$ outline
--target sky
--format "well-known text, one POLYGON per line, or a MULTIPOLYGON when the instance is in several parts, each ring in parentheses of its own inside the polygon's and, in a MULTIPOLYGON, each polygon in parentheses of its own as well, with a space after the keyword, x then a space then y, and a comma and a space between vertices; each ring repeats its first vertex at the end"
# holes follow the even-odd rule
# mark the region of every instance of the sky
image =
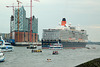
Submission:
MULTIPOLYGON (((61 22, 62 18, 66 18, 67 22, 67 24, 71 23, 72 26, 77 26, 75 27, 79 26, 81 28, 79 29, 84 29, 86 30, 88 35, 88 39, 89 41, 100 42, 100 0, 40 0, 40 2, 35 2, 37 1, 32 0, 33 2, 32 15, 35 15, 36 18, 38 18, 38 28, 39 38, 41 39, 42 37, 43 29, 54 28, 58 26, 61 22)), ((14 2, 15 7, 16 6, 18 5, 16 0, 0 0, 0 33, 9 33, 10 31, 10 17, 13 13, 13 11, 12 7, 7 8, 6 6, 12 6, 14 2)), ((27 6, 30 6, 30 0, 18 0, 22 2, 23 3, 19 5, 27 6)), ((29 17, 30 17, 30 7, 24 7, 26 11, 26 16, 29 17)))

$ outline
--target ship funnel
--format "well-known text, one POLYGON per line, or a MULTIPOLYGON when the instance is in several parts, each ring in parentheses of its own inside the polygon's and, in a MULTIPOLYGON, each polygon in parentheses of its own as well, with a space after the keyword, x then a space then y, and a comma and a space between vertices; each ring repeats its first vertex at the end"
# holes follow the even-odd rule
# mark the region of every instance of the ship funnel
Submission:
POLYGON ((66 26, 66 19, 64 17, 61 22, 61 26, 66 26))

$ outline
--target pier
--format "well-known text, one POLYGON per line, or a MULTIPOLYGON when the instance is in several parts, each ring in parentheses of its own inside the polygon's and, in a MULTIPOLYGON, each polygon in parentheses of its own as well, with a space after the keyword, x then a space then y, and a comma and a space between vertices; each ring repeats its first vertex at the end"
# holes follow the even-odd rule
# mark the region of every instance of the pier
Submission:
POLYGON ((36 45, 41 45, 41 42, 15 42, 15 46, 28 46, 33 44, 36 45))

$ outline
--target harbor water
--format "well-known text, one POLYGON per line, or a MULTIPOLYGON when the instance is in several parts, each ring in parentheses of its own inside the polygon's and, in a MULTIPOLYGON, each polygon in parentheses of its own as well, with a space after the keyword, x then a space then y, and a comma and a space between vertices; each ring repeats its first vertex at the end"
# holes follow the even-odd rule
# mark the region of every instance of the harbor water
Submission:
POLYGON ((31 50, 26 48, 27 47, 14 47, 14 51, 12 52, 4 52, 5 56, 5 62, 0 62, 0 67, 75 67, 75 66, 88 61, 96 58, 100 58, 100 45, 87 45, 87 47, 91 48, 89 49, 85 48, 75 49, 70 49, 56 50, 60 53, 57 55, 52 55, 53 50, 45 49, 41 50, 44 52, 38 53, 31 53, 31 50), (47 59, 52 59, 49 61, 47 61, 47 59), (94 48, 95 46, 95 50, 94 48))

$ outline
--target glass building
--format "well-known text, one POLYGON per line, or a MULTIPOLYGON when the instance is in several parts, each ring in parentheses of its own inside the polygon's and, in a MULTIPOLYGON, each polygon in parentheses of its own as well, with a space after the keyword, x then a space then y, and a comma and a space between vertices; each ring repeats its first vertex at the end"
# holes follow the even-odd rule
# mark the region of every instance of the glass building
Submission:
MULTIPOLYGON (((27 32, 30 31, 30 18, 26 18, 26 12, 23 6, 20 8, 19 9, 19 31, 23 32, 27 32)), ((34 15, 32 18, 32 29, 33 33, 38 33, 38 18, 34 18, 36 17, 34 15)), ((15 30, 13 31, 18 31, 18 9, 15 9, 15 21, 14 19, 15 23, 15 30)))
MULTIPOLYGON (((24 40, 26 39, 29 38, 29 32, 30 32, 30 18, 26 18, 26 12, 23 6, 19 8, 19 31, 20 32, 19 35, 21 37, 22 36, 22 38, 24 38, 24 39, 22 39, 23 41, 27 41, 27 40, 24 40)), ((17 37, 18 37, 18 9, 17 8, 15 8, 15 14, 14 14, 14 17, 11 17, 11 23, 10 24, 11 27, 10 27, 10 30, 11 30, 11 37, 12 39, 15 39, 16 42, 18 38, 17 37), (14 18, 14 19, 13 18, 14 18)), ((32 17, 32 33, 33 33, 33 39, 34 41, 37 41, 37 38, 38 38, 38 18, 35 17, 35 16, 32 17), (35 39, 35 40, 34 39, 35 39)), ((29 39, 28 40, 29 40, 29 39)))

